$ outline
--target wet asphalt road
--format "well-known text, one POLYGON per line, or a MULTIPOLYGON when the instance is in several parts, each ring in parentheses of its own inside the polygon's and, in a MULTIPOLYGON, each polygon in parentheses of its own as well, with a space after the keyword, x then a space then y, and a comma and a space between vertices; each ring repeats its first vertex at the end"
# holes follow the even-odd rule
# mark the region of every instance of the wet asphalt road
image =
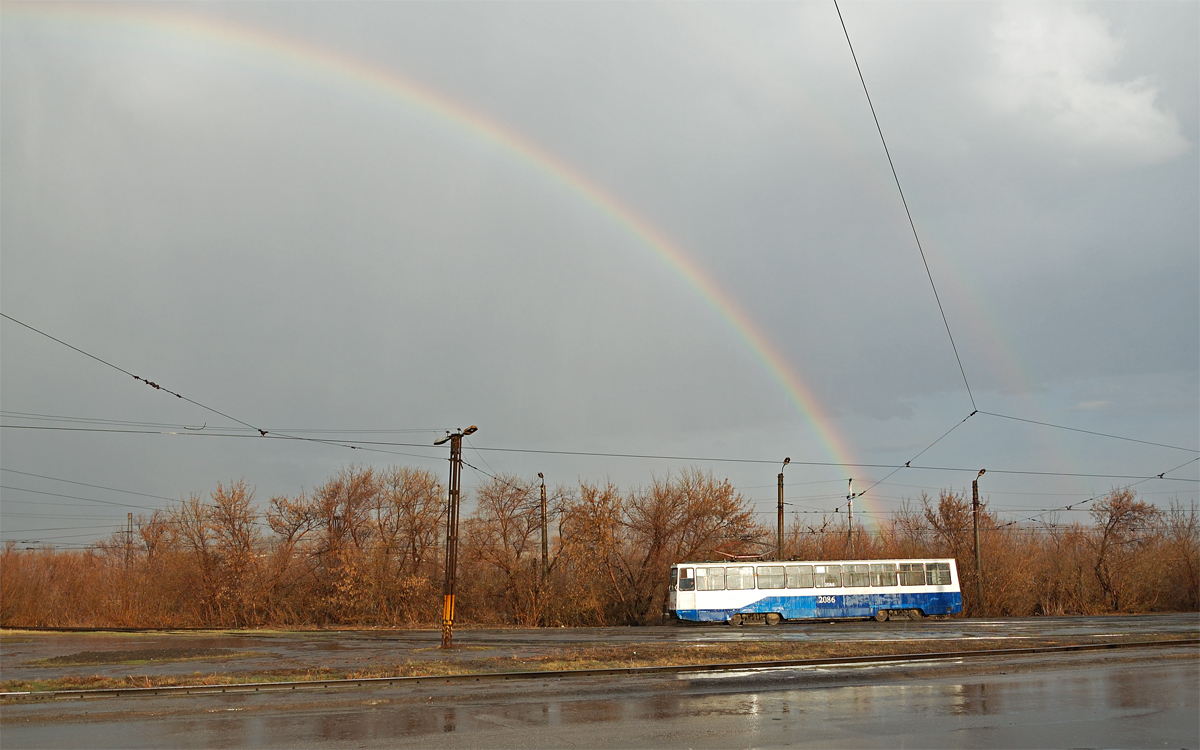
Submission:
POLYGON ((112 700, 4 706, 0 740, 5 748, 302 747, 494 748, 959 747, 1200 747, 1200 654, 1194 647, 1033 657, 965 663, 914 664, 832 669, 779 669, 703 677, 693 676, 542 680, 518 685, 440 686, 344 691, 289 695, 241 695, 112 700))
MULTIPOLYGON (((526 682, 378 687, 373 689, 7 704, 0 707, 0 748, 238 747, 584 747, 1200 747, 1200 648, 1182 647, 968 661, 830 668, 778 669, 708 675, 543 679, 526 682)), ((462 656, 531 654, 569 646, 644 643, 708 643, 773 640, 929 640, 932 651, 944 638, 1003 638, 1018 648, 1024 639, 1052 637, 1197 636, 1200 618, 1190 614, 1125 617, 818 623, 737 629, 726 626, 539 630, 465 630, 458 633, 462 656)), ((287 633, 74 633, 26 634, 9 632, 3 635, 0 670, 5 679, 61 675, 65 669, 30 665, 30 660, 93 650, 166 647, 225 648, 257 654, 230 662, 186 662, 132 667, 138 673, 189 673, 289 665, 355 666, 399 657, 441 659, 436 631, 402 631, 287 633)), ((85 672, 124 675, 131 666, 98 665, 85 672)))

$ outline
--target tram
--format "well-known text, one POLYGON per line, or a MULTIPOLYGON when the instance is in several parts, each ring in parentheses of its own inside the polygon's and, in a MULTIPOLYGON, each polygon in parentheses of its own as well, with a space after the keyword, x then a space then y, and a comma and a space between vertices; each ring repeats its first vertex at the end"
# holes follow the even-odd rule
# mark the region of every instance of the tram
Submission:
POLYGON ((682 562, 671 566, 668 608, 670 617, 690 622, 722 622, 737 626, 750 623, 776 624, 788 620, 875 618, 880 621, 891 619, 918 619, 925 616, 954 614, 962 612, 962 597, 954 559, 793 561, 779 562, 682 562))

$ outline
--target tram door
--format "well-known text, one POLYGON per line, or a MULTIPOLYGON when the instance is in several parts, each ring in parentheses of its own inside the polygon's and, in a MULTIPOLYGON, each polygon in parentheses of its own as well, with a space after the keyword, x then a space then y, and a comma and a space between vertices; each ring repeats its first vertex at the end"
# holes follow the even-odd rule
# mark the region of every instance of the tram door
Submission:
POLYGON ((696 609, 695 579, 695 569, 691 567, 680 567, 677 588, 677 609, 682 610, 692 610, 696 609))

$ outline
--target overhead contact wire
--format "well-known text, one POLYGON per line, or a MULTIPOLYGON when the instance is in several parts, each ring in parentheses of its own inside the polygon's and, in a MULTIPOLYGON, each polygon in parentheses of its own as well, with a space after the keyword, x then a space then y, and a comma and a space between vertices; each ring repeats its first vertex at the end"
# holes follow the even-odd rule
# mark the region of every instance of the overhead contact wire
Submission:
MULTIPOLYGON (((473 450, 592 457, 610 457, 639 459, 756 464, 778 464, 776 460, 614 453, 504 448, 479 446, 473 450)), ((144 434, 198 437, 252 438, 250 435, 226 433, 176 432, 145 430, 124 430, 89 428, 51 427, 0 424, 0 428, 126 434, 144 434)), ((361 445, 355 445, 269 433, 265 439, 305 441, 386 454, 408 456, 430 460, 444 460, 434 456, 383 450, 366 446, 400 446, 426 448, 426 444, 377 441, 358 441, 361 445)), ((957 472, 974 471, 969 467, 949 467, 943 466, 813 462, 793 460, 792 465, 890 469, 907 468, 928 471, 957 472)), ((1164 477, 1159 476, 1094 474, 1078 472, 1057 472, 1007 469, 988 469, 989 473, 1037 476, 1057 476, 1114 479, 1147 480, 1164 477)), ((1165 477, 1169 481, 1200 482, 1200 479, 1165 477)))
MULTIPOLYGON (((135 374, 125 369, 6 314, 0 312, 0 316, 54 341, 96 361, 133 378, 157 390, 163 391, 180 399, 251 429, 258 433, 258 437, 292 440, 330 445, 355 450, 369 450, 375 452, 399 455, 414 455, 376 449, 365 449, 361 446, 341 441, 300 436, 268 431, 168 389, 153 381, 135 374)), ((29 426, 4 425, 4 427, 30 429, 53 429, 70 430, 73 428, 57 428, 29 426)), ((138 432, 131 430, 88 430, 80 428, 73 431, 138 432)), ((192 434, 207 434, 185 427, 192 434)))
POLYGON ((1195 453, 1200 453, 1199 449, 1172 445, 1138 439, 1117 435, 1088 430, 1002 414, 979 409, 978 413, 989 416, 1059 429, 1108 438, 1118 440, 1195 453))
MULTIPOLYGON (((1102 498, 1107 495, 1095 495, 1084 500, 1044 511, 1027 517, 1020 517, 1016 520, 999 526, 997 528, 1013 525, 1022 521, 1030 521, 1057 512, 1080 510, 1078 507, 1102 498)), ((1127 485, 1126 488, 1131 488, 1137 485, 1156 479, 1163 480, 1170 479, 1176 481, 1191 481, 1165 477, 1165 476, 1200 460, 1199 456, 1183 463, 1171 469, 1150 477, 1144 477, 1127 485)))
POLYGON ((834 0, 834 4, 859 77, 875 123, 909 223, 930 283, 965 386, 973 409, 978 411, 969 382, 941 301, 917 230, 888 147, 862 71, 851 41, 838 2, 834 0))
POLYGON ((1 312, 0 316, 54 341, 96 361, 133 378, 153 388, 167 393, 201 408, 259 432, 264 438, 268 432, 253 425, 166 388, 157 383, 127 370, 64 341, 52 335, 1 312))
POLYGON ((872 483, 866 489, 854 494, 855 498, 863 496, 895 474, 905 468, 912 468, 911 463, 940 442, 968 420, 979 412, 976 409, 969 414, 936 439, 907 461, 902 466, 898 466, 882 478, 872 483))

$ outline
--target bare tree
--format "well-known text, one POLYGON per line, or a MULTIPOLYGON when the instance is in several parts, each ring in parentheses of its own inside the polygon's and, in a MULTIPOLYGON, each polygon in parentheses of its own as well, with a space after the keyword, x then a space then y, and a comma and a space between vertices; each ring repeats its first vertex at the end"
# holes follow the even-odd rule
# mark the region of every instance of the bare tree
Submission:
POLYGON ((309 511, 314 519, 316 548, 314 552, 318 562, 321 619, 345 622, 357 622, 372 615, 372 604, 375 599, 370 590, 369 567, 366 557, 375 531, 371 510, 377 506, 378 480, 373 468, 350 465, 314 490, 309 511))
POLYGON ((1175 581, 1179 590, 1176 596, 1177 605, 1193 611, 1200 607, 1200 519, 1198 519, 1195 504, 1186 509, 1176 500, 1172 500, 1166 518, 1167 540, 1173 564, 1169 567, 1176 573, 1169 579, 1175 581))
MULTIPOLYGON (((136 518, 137 544, 131 545, 124 526, 86 550, 20 549, 9 543, 0 550, 0 623, 10 626, 171 626, 286 625, 341 623, 395 625, 437 622, 445 490, 432 472, 406 467, 379 469, 348 466, 307 495, 272 498, 261 522, 250 487, 243 481, 217 485, 210 497, 190 496, 175 508, 136 518)), ((747 501, 729 484, 695 468, 629 492, 609 483, 556 489, 551 504, 548 572, 542 573, 537 483, 515 477, 499 477, 479 488, 476 510, 463 524, 460 545, 460 611, 464 621, 524 624, 607 625, 655 622, 667 595, 667 572, 672 562, 713 559, 731 543, 747 549, 772 537, 755 521, 747 501)), ((1111 492, 1091 509, 1093 524, 1062 524, 1052 515, 1040 526, 999 525, 986 507, 981 516, 985 597, 992 612, 1013 615, 1197 609, 1200 604, 1200 527, 1195 510, 1173 503, 1166 514, 1125 489, 1111 492)), ((854 555, 865 558, 956 557, 966 597, 974 596, 970 507, 960 494, 947 491, 906 503, 874 532, 859 527, 854 555)), ((845 554, 847 525, 844 512, 806 523, 793 520, 787 548, 805 559, 833 559, 845 554)))
POLYGON ((1129 568, 1133 557, 1162 515, 1160 510, 1136 498, 1136 493, 1128 488, 1114 490, 1092 507, 1091 514, 1098 527, 1088 539, 1095 552, 1094 572, 1108 608, 1119 612, 1126 603, 1125 596, 1129 592, 1128 579, 1129 568))
POLYGON ((492 612, 503 615, 508 621, 527 626, 536 625, 541 619, 540 532, 540 509, 535 502, 534 483, 512 476, 497 476, 476 491, 477 508, 465 525, 464 540, 469 550, 469 556, 464 556, 476 584, 490 580, 491 590, 487 600, 492 612))
POLYGON ((768 531, 755 522, 748 503, 727 480, 718 481, 708 472, 695 468, 681 470, 677 478, 656 479, 647 489, 632 494, 624 505, 624 538, 616 562, 616 579, 624 623, 650 622, 665 608, 667 593, 667 570, 672 562, 711 556, 719 545, 735 541, 762 541, 768 531))
POLYGON ((620 490, 610 482, 603 485, 581 484, 578 494, 565 496, 561 513, 559 548, 555 561, 554 572, 560 598, 559 617, 566 625, 603 625, 613 622, 618 602, 623 600, 623 593, 616 577, 616 568, 619 564, 624 501, 620 490))
POLYGON ((379 473, 379 487, 373 511, 377 543, 371 553, 373 575, 380 600, 378 607, 381 616, 407 621, 418 619, 427 609, 431 614, 435 606, 435 592, 438 569, 437 553, 439 537, 444 517, 444 489, 437 478, 429 470, 400 466, 391 466, 379 473))

